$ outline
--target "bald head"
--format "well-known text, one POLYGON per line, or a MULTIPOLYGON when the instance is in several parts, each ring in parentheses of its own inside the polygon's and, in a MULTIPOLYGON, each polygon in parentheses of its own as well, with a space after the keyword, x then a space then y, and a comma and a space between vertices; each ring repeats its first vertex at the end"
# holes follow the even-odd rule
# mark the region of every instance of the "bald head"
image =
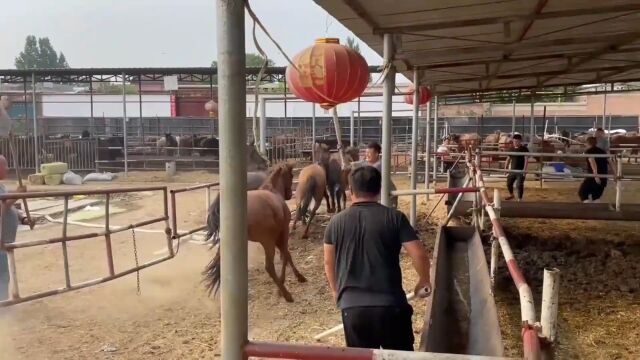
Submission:
POLYGON ((0 180, 4 180, 5 179, 7 175, 8 165, 6 158, 2 155, 0 155, 0 180))

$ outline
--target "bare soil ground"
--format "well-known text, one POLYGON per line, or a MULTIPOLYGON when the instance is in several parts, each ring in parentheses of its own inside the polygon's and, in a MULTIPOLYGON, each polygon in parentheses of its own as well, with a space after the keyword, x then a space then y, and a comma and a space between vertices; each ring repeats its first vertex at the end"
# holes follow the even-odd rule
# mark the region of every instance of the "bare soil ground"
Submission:
MULTIPOLYGON (((201 272, 214 253, 206 246, 184 242, 175 258, 140 272, 141 294, 136 295, 136 274, 97 286, 0 310, 0 359, 209 359, 219 354, 219 299, 208 297, 201 284, 201 272)), ((608 223, 516 220, 505 221, 516 255, 539 300, 543 265, 561 268, 560 339, 558 358, 640 358, 640 337, 636 324, 640 317, 640 291, 633 281, 640 275, 638 223, 608 223)), ((296 301, 290 305, 278 296, 274 285, 263 270, 263 253, 259 246, 250 245, 249 297, 250 339, 286 342, 313 343, 313 335, 340 323, 339 314, 332 303, 323 274, 321 237, 329 217, 319 216, 313 224, 310 239, 300 239, 301 227, 291 237, 290 245, 294 261, 309 281, 300 285, 288 271, 287 286, 296 301)), ((22 294, 63 286, 64 282, 61 246, 56 244, 16 252, 22 294)), ((496 296, 507 355, 521 356, 519 309, 516 290, 502 263, 496 296)), ((103 239, 97 238, 69 243, 72 282, 76 282, 103 275, 107 272, 103 239)), ((112 216, 112 225, 123 225, 157 216, 163 211, 161 194, 138 193, 122 197, 113 205, 126 208, 128 212, 112 216)), ((111 184, 95 184, 81 186, 87 188, 167 184, 171 188, 216 181, 215 175, 204 173, 184 173, 168 182, 163 172, 131 174, 111 184)), ((205 213, 203 191, 178 195, 178 228, 187 229, 203 224, 205 213)), ((419 233, 428 248, 432 249, 437 223, 447 215, 442 202, 429 219, 425 218, 440 197, 434 196, 427 202, 423 195, 419 201, 419 233)), ((163 234, 137 232, 135 236, 140 262, 160 256, 166 242, 163 234)), ((527 200, 573 198, 577 184, 545 184, 546 189, 536 190, 537 182, 528 184, 527 200)), ((112 237, 117 271, 134 265, 132 232, 123 232, 112 237)), ((20 232, 18 241, 60 236, 60 224, 44 224, 32 231, 20 232)), ((414 302, 414 330, 417 344, 423 323, 424 299, 414 302)), ((403 257, 404 289, 411 289, 416 279, 408 260, 403 257)), ((325 339, 326 344, 343 345, 342 335, 338 334, 325 339)), ((635 194, 627 202, 640 202, 639 192, 628 185, 625 194, 635 194)), ((408 177, 395 177, 398 188, 408 188, 408 177)), ((69 234, 95 231, 88 228, 69 226, 69 234)), ((408 209, 409 197, 400 200, 401 208, 408 209)), ((163 229, 165 224, 153 224, 148 229, 163 229)))

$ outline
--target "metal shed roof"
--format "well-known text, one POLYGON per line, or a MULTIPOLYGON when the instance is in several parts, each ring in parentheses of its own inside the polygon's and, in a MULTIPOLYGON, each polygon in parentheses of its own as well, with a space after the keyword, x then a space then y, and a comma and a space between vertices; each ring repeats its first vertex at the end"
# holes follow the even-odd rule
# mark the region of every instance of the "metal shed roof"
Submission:
POLYGON ((395 66, 411 80, 413 67, 420 69, 421 82, 432 87, 438 95, 460 94, 587 84, 633 81, 640 81, 640 1, 622 0, 593 1, 579 0, 331 0, 313 0, 382 56, 382 33, 393 33, 396 51, 395 66))

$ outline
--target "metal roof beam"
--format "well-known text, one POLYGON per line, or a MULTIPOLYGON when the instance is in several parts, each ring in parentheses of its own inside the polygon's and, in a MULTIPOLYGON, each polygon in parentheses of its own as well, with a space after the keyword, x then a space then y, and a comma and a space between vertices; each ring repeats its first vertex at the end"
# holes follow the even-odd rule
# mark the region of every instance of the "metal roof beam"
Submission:
MULTIPOLYGON (((555 70, 527 73, 522 73, 498 75, 494 77, 490 76, 492 75, 479 77, 459 78, 445 79, 447 80, 429 82, 431 84, 452 84, 468 82, 485 81, 491 78, 500 80, 519 79, 529 79, 539 77, 554 76, 560 76, 566 74, 565 69, 562 70, 555 70)), ((606 67, 579 69, 577 69, 571 73, 573 74, 590 73, 604 72, 609 71, 622 73, 631 70, 640 68, 640 64, 635 64, 631 65, 606 67)))
MULTIPOLYGON (((408 25, 389 27, 376 27, 372 29, 375 34, 413 32, 437 30, 466 27, 490 25, 516 21, 527 21, 535 19, 549 19, 590 15, 601 15, 609 13, 636 11, 640 11, 640 3, 636 4, 624 4, 594 7, 596 6, 590 6, 582 8, 543 12, 538 15, 529 13, 525 14, 518 14, 507 16, 499 16, 460 20, 454 20, 408 25)), ((585 6, 590 3, 585 1, 585 6)), ((344 0, 344 2, 356 0, 344 0)))
MULTIPOLYGON (((477 55, 482 53, 497 52, 515 52, 522 50, 539 49, 543 51, 545 47, 604 43, 611 44, 606 46, 607 50, 603 54, 610 51, 609 48, 624 39, 632 38, 634 40, 640 37, 640 31, 600 35, 587 34, 583 37, 577 37, 541 40, 534 41, 532 40, 513 44, 461 47, 444 48, 432 50, 423 50, 405 51, 398 53, 397 58, 402 59, 409 59, 417 57, 426 57, 451 56, 451 54, 472 54, 477 55)), ((572 52, 564 52, 569 56, 573 56, 572 52)))
MULTIPOLYGON (((543 60, 562 59, 577 58, 592 55, 593 51, 583 51, 581 52, 576 52, 568 54, 564 53, 551 54, 547 55, 539 55, 520 57, 511 57, 501 60, 506 63, 513 63, 522 62, 543 60)), ((468 66, 492 64, 500 60, 501 59, 494 59, 492 60, 482 60, 466 61, 447 63, 423 64, 418 64, 416 65, 419 69, 426 70, 468 66)), ((640 52, 640 47, 634 47, 632 48, 628 48, 611 51, 609 54, 618 54, 640 52)))

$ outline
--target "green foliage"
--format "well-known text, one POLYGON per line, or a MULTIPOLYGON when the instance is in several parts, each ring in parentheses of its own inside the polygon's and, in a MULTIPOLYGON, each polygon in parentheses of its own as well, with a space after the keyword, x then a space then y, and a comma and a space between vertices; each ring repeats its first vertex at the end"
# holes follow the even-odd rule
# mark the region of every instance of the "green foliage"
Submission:
POLYGON ((40 38, 37 39, 34 35, 30 35, 26 38, 24 50, 15 59, 15 65, 17 69, 37 69, 60 68, 68 68, 69 65, 62 51, 59 56, 53 47, 48 37, 40 38))
POLYGON ((350 36, 349 35, 346 39, 346 46, 350 48, 360 54, 361 54, 359 44, 355 38, 350 36))
MULTIPOLYGON (((96 88, 96 93, 103 94, 109 94, 113 95, 118 94, 118 95, 122 94, 122 84, 99 83, 96 88)), ((125 90, 126 94, 137 94, 138 90, 137 86, 132 84, 126 84, 125 90)))
MULTIPOLYGON (((245 65, 247 68, 252 67, 262 67, 262 66, 264 62, 264 58, 261 56, 257 54, 251 53, 247 53, 245 59, 245 65)), ((274 61, 270 59, 267 59, 267 66, 270 67, 275 65, 274 61)))

